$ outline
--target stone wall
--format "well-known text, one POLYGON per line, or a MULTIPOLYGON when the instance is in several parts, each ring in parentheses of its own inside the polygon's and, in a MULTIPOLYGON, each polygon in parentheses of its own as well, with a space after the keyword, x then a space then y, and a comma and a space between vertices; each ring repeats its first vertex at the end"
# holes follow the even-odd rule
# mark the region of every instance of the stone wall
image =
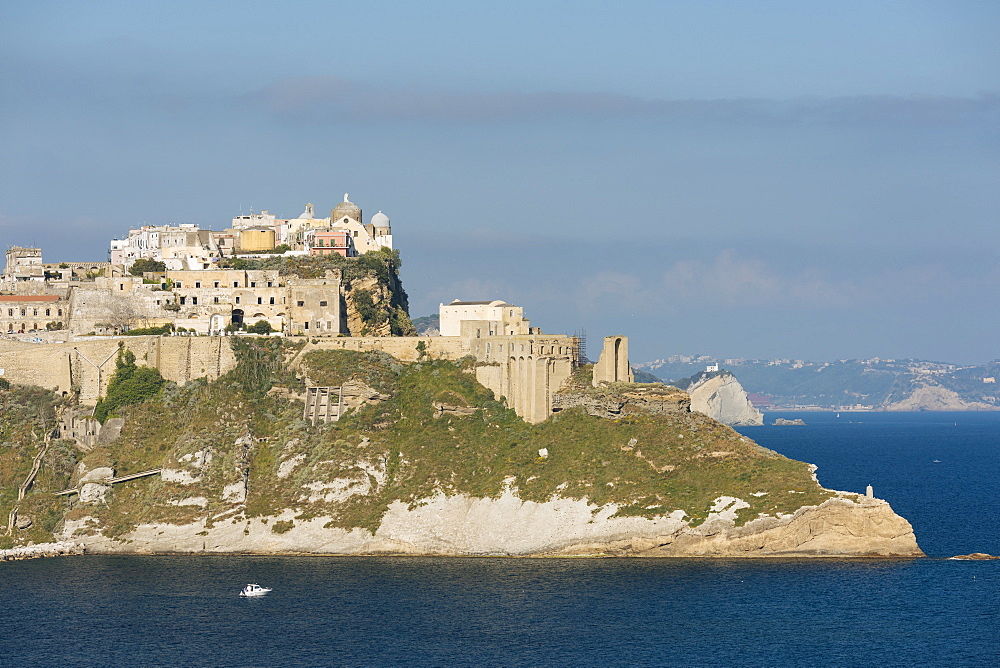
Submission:
MULTIPOLYGON (((576 339, 568 336, 531 334, 510 336, 460 337, 350 337, 310 339, 290 363, 294 369, 303 355, 312 350, 383 351, 404 362, 414 362, 425 358, 456 360, 472 355, 480 364, 476 370, 476 378, 528 422, 541 422, 552 414, 554 395, 571 375, 576 361, 577 350, 576 339)), ((236 365, 228 337, 180 336, 137 336, 98 339, 46 345, 0 340, 0 368, 10 382, 37 385, 65 394, 79 387, 81 403, 91 406, 102 396, 113 373, 119 346, 123 346, 135 354, 137 364, 158 368, 166 380, 182 383, 204 376, 213 381, 236 365)), ((627 342, 623 337, 608 337, 618 341, 618 374, 628 369, 627 342)))
POLYGON ((610 336, 604 338, 603 348, 598 361, 594 366, 593 379, 593 385, 597 388, 601 383, 628 382, 634 382, 634 377, 629 363, 628 346, 628 339, 623 336, 610 336))
POLYGON ((404 362, 415 362, 422 358, 419 343, 423 343, 424 353, 428 358, 456 360, 471 353, 469 343, 456 337, 425 337, 341 337, 330 339, 319 339, 314 343, 310 341, 296 358, 312 350, 383 351, 404 362))
POLYGON ((81 402, 86 405, 94 404, 105 391, 113 373, 120 344, 135 355, 137 364, 158 368, 166 380, 182 383, 201 377, 215 379, 235 366, 235 360, 227 337, 166 337, 142 336, 137 337, 106 338, 68 343, 42 345, 14 341, 0 340, 0 367, 3 371, 3 377, 14 383, 36 385, 62 393, 70 393, 75 386, 79 388, 81 402))

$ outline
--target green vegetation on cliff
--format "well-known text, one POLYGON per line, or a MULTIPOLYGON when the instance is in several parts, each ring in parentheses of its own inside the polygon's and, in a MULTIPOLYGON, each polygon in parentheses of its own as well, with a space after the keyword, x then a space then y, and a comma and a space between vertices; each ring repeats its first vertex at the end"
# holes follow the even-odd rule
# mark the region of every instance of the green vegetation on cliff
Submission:
POLYGON ((113 416, 115 411, 124 406, 140 403, 156 395, 166 382, 157 369, 148 367, 138 367, 135 363, 135 355, 123 347, 119 351, 116 363, 116 369, 109 383, 106 396, 99 400, 94 411, 94 417, 103 424, 109 416, 113 416))
POLYGON ((53 492, 65 487, 76 463, 78 454, 71 442, 52 438, 56 423, 57 410, 68 401, 50 391, 37 387, 6 385, 0 387, 0 549, 30 542, 40 543, 51 540, 53 532, 68 508, 67 500, 54 496, 53 492), (41 465, 30 489, 26 490, 25 498, 18 503, 19 488, 24 484, 32 470, 35 458, 42 454, 41 465), (18 519, 23 528, 14 527, 12 535, 5 535, 10 514, 16 506, 18 510, 18 519))
POLYGON ((73 508, 68 518, 96 517, 107 535, 121 536, 139 524, 156 522, 229 521, 243 517, 273 517, 291 508, 295 519, 274 524, 274 532, 288 531, 295 522, 315 517, 329 517, 328 526, 376 530, 391 503, 417 504, 437 494, 495 497, 512 488, 523 500, 543 502, 554 497, 585 498, 596 505, 617 504, 618 515, 657 516, 681 509, 695 524, 705 519, 716 498, 731 495, 752 504, 738 514, 740 522, 820 503, 831 495, 815 483, 808 465, 783 458, 703 415, 684 413, 607 420, 589 416, 581 409, 564 410, 538 426, 526 424, 474 379, 474 360, 403 363, 381 352, 312 351, 302 358, 302 370, 314 384, 337 387, 350 379, 370 388, 366 402, 332 423, 314 425, 303 419, 302 384, 282 361, 298 352, 276 340, 235 340, 239 367, 219 380, 171 387, 144 403, 120 409, 126 420, 120 440, 84 455, 85 466, 112 465, 119 475, 159 466, 190 472, 187 480, 150 478, 117 485, 106 494, 106 504, 73 508), (191 498, 205 499, 202 505, 180 503, 191 498))

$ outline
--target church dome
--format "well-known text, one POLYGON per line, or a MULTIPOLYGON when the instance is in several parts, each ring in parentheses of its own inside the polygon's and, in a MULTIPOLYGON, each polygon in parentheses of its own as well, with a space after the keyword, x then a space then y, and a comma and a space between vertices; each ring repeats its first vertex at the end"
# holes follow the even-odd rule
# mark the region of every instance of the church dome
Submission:
POLYGON ((373 216, 371 220, 371 224, 376 228, 390 228, 390 222, 389 217, 380 210, 378 213, 373 216))
POLYGON ((354 203, 349 201, 347 193, 345 194, 344 201, 338 204, 331 212, 331 221, 337 221, 345 217, 349 217, 361 222, 361 209, 354 203))

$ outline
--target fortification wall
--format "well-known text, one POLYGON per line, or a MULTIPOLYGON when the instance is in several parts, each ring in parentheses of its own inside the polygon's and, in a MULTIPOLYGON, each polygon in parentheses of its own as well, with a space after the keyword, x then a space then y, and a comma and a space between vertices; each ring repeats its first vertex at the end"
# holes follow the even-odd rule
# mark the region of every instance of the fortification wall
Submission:
POLYGON ((113 373, 120 344, 135 355, 137 364, 158 368, 164 378, 181 384, 200 377, 217 378, 235 366, 235 360, 227 339, 223 337, 166 337, 145 336, 137 337, 106 338, 59 344, 33 344, 16 341, 0 340, 0 369, 4 370, 3 377, 14 383, 36 385, 66 394, 75 387, 79 387, 81 403, 93 405, 104 392, 113 373))
POLYGON ((330 350, 383 351, 402 361, 409 362, 418 361, 421 357, 420 342, 424 344, 424 354, 432 358, 441 359, 456 360, 470 353, 469 342, 455 337, 343 337, 331 339, 317 339, 316 343, 308 342, 301 354, 313 350, 330 350))
MULTIPOLYGON (((135 355, 137 364, 158 368, 165 379, 181 384, 204 376, 212 381, 236 366, 228 337, 168 337, 144 336, 109 338, 45 345, 0 339, 0 368, 5 378, 15 383, 38 385, 65 394, 79 387, 81 403, 92 405, 103 395, 114 371, 118 348, 123 345, 135 355)), ((345 337, 330 339, 310 339, 292 362, 293 368, 304 353, 314 350, 383 351, 404 362, 415 362, 425 357, 454 360, 470 354, 484 364, 476 369, 476 379, 500 397, 526 421, 537 423, 549 418, 552 411, 552 398, 571 374, 576 356, 575 340, 564 336, 517 335, 476 338, 452 337, 345 337)), ((622 337, 607 337, 598 368, 603 370, 600 380, 632 382, 627 353, 627 341, 622 337)), ((595 383, 600 379, 595 371, 595 383)))

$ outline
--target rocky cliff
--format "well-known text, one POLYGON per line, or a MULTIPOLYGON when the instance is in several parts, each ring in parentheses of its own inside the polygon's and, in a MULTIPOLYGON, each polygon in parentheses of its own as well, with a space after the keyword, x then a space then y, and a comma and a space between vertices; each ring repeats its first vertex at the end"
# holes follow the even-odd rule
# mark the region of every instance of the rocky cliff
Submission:
POLYGON ((763 426, 763 414, 751 404, 746 392, 735 376, 727 372, 715 372, 695 375, 685 389, 691 397, 691 410, 707 415, 725 424, 737 426, 763 426))
POLYGON ((908 397, 883 405, 883 410, 890 411, 958 411, 981 410, 997 410, 997 406, 981 402, 965 400, 956 392, 940 385, 929 381, 925 381, 914 389, 908 397))
POLYGON ((736 527, 734 509, 745 505, 739 498, 719 497, 705 523, 692 527, 682 511, 651 518, 617 516, 618 505, 593 505, 585 499, 554 498, 542 503, 521 500, 515 490, 506 490, 498 498, 440 494, 411 503, 393 502, 375 531, 330 527, 330 516, 299 518, 293 508, 271 517, 235 517, 224 522, 201 519, 185 523, 143 523, 122 536, 110 538, 95 530, 95 519, 86 516, 66 523, 61 532, 62 540, 84 546, 89 553, 246 553, 269 554, 294 553, 359 555, 627 556, 782 557, 864 556, 869 557, 922 556, 909 523, 894 513, 885 501, 843 493, 817 506, 803 507, 790 514, 756 519, 736 527))
POLYGON ((34 455, 43 458, 42 470, 19 509, 34 520, 30 529, 14 528, 7 542, 62 540, 85 546, 87 552, 231 552, 345 554, 675 556, 915 556, 921 554, 910 526, 881 501, 821 488, 809 465, 782 457, 708 417, 687 411, 682 392, 671 389, 651 393, 640 386, 603 388, 612 395, 567 407, 540 425, 526 424, 475 381, 473 361, 401 363, 385 354, 314 350, 301 357, 298 376, 280 363, 281 347, 270 345, 253 353, 237 349, 238 367, 218 380, 168 387, 161 396, 125 410, 119 439, 80 453, 57 440, 40 456, 30 396, 19 396, 18 419, 0 422, 0 441, 12 444, 0 454, 0 512, 7 513, 34 455), (338 422, 314 424, 303 419, 304 377, 317 386, 362 388, 338 422), (153 471, 143 478, 125 479, 130 474, 153 471))

